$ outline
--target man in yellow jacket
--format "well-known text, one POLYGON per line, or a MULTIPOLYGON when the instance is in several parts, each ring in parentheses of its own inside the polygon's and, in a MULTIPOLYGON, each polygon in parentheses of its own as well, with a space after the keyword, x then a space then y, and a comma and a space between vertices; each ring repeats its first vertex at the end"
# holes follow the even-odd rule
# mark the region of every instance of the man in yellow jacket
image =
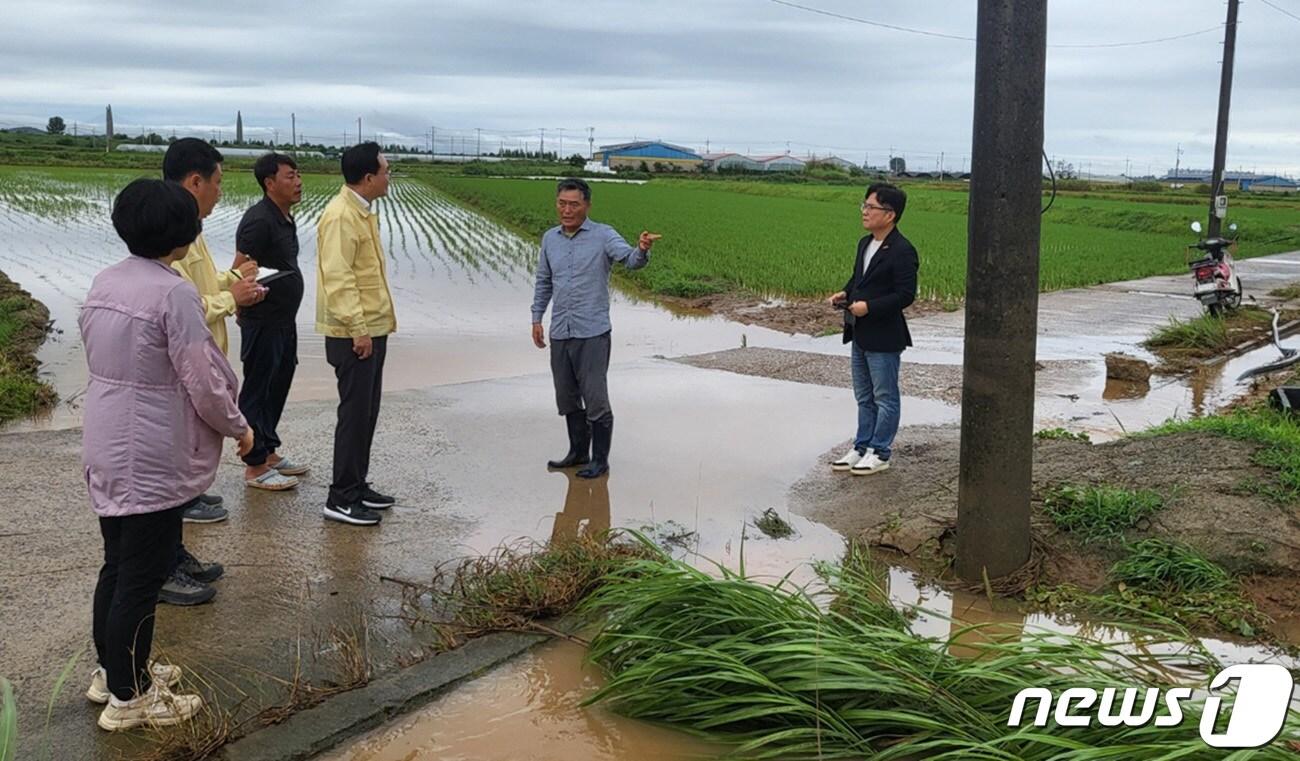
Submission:
MULTIPOLYGON (((208 327, 223 352, 228 350, 225 317, 234 313, 236 307, 254 304, 264 296, 263 289, 252 279, 257 270, 256 263, 249 263, 239 272, 217 270, 201 234, 192 245, 186 257, 172 265, 180 274, 194 284, 199 292, 208 327)), ((222 154, 206 142, 195 138, 183 138, 170 145, 163 159, 163 177, 184 187, 196 198, 201 221, 211 213, 221 195, 222 154)), ((215 589, 209 585, 222 575, 224 570, 221 564, 200 562, 181 544, 173 570, 159 595, 160 602, 181 605, 195 605, 210 601, 215 595, 215 589)), ((212 523, 225 520, 228 514, 219 496, 204 494, 184 515, 184 522, 212 523)))
POLYGON ((323 210, 317 229, 317 331, 325 336, 327 362, 335 369, 340 399, 333 451, 333 478, 323 517, 352 525, 370 526, 380 523, 379 511, 392 506, 396 500, 372 489, 367 479, 371 447, 380 407, 387 335, 397 330, 374 202, 387 194, 391 171, 376 142, 365 142, 349 148, 342 155, 342 172, 346 184, 323 210))

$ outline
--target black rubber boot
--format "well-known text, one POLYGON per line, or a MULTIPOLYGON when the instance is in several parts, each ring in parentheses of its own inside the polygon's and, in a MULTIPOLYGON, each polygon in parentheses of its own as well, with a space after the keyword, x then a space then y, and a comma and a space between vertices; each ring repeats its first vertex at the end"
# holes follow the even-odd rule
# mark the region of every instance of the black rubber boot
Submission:
POLYGON ((578 477, 587 479, 596 478, 608 472, 608 459, 612 438, 612 429, 613 421, 611 419, 591 424, 592 438, 592 456, 590 464, 576 473, 578 477))
POLYGON ((586 418, 585 410, 565 415, 570 445, 569 453, 562 459, 557 461, 548 461, 548 467, 558 469, 587 464, 590 460, 589 452, 592 439, 592 429, 586 418))

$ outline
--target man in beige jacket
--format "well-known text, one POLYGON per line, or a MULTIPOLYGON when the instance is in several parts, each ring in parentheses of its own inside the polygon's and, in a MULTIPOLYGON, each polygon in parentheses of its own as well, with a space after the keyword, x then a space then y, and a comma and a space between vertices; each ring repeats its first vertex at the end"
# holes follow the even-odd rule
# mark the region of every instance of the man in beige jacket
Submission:
MULTIPOLYGON (((253 278, 257 270, 256 262, 248 262, 238 272, 216 268, 201 233, 183 259, 173 262, 172 267, 195 286, 199 293, 207 325, 222 353, 229 351, 225 319, 239 307, 259 302, 265 293, 253 278)), ((221 195, 222 154, 206 142, 195 138, 181 138, 169 147, 163 159, 163 178, 181 185, 197 200, 200 221, 211 213, 221 195)), ((182 544, 174 567, 160 594, 160 602, 179 605, 195 605, 210 601, 216 593, 210 583, 220 577, 224 570, 221 564, 200 562, 182 544)), ((219 496, 204 494, 185 511, 184 521, 191 523, 212 523, 225 520, 228 514, 219 496)))
POLYGON ((316 331, 325 336, 326 359, 335 370, 340 398, 333 453, 333 478, 324 512, 324 518, 352 525, 370 526, 380 523, 379 511, 392 506, 396 500, 372 489, 367 479, 371 447, 380 407, 387 336, 397 328, 373 202, 387 194, 391 171, 376 142, 365 142, 347 149, 341 157, 345 185, 323 210, 318 226, 317 247, 318 286, 316 331))

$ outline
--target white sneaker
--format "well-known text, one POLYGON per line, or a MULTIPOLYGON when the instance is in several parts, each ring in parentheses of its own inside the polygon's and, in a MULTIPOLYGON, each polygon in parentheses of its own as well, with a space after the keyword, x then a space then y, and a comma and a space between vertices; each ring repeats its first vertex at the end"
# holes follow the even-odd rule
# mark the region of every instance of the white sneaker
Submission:
POLYGON ((890 461, 886 460, 881 460, 873 451, 859 460, 851 469, 852 475, 868 475, 878 473, 887 469, 890 467, 890 461))
MULTIPOLYGON (((169 689, 178 683, 182 675, 181 667, 168 664, 163 664, 151 661, 149 666, 152 681, 169 689)), ((107 683, 106 670, 102 667, 97 667, 92 673, 92 682, 86 693, 87 699, 98 704, 105 704, 109 703, 111 696, 107 683)))
POLYGON ((831 465, 833 471, 848 471, 862 459, 871 454, 872 450, 868 449, 866 455, 860 454, 852 446, 846 453, 837 460, 833 461, 831 465))
POLYGON ((195 695, 176 695, 155 683, 148 692, 130 701, 122 701, 115 697, 111 697, 108 704, 99 716, 98 726, 107 731, 118 731, 144 726, 174 726, 192 718, 203 705, 202 697, 195 695))

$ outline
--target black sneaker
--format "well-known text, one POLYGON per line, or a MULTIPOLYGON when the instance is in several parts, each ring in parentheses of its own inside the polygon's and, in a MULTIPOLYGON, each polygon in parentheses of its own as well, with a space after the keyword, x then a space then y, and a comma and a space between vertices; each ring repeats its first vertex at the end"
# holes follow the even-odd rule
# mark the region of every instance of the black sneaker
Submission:
POLYGON ((228 517, 228 510, 219 504, 214 505, 206 503, 200 498, 193 502, 183 513, 183 522, 203 524, 214 523, 225 521, 228 517))
POLYGON ((224 500, 220 495, 206 494, 202 494, 197 498, 204 504, 210 506, 219 506, 223 504, 224 500))
POLYGON ((222 564, 215 562, 206 563, 199 560, 183 547, 179 551, 179 562, 176 570, 203 584, 210 584, 223 576, 224 568, 222 564))
POLYGON ((372 489, 367 483, 363 488, 362 492, 361 501, 363 506, 375 510, 382 510, 390 508, 396 504, 396 498, 381 494, 372 489))
POLYGON ((350 505, 336 505, 328 501, 322 513, 327 520, 332 520, 353 525, 367 526, 380 524, 381 518, 379 514, 359 503, 350 505))
POLYGON ((179 606, 192 606, 206 603, 212 600, 216 593, 214 588, 196 580, 178 569, 171 576, 162 587, 159 594, 159 602, 179 606))

